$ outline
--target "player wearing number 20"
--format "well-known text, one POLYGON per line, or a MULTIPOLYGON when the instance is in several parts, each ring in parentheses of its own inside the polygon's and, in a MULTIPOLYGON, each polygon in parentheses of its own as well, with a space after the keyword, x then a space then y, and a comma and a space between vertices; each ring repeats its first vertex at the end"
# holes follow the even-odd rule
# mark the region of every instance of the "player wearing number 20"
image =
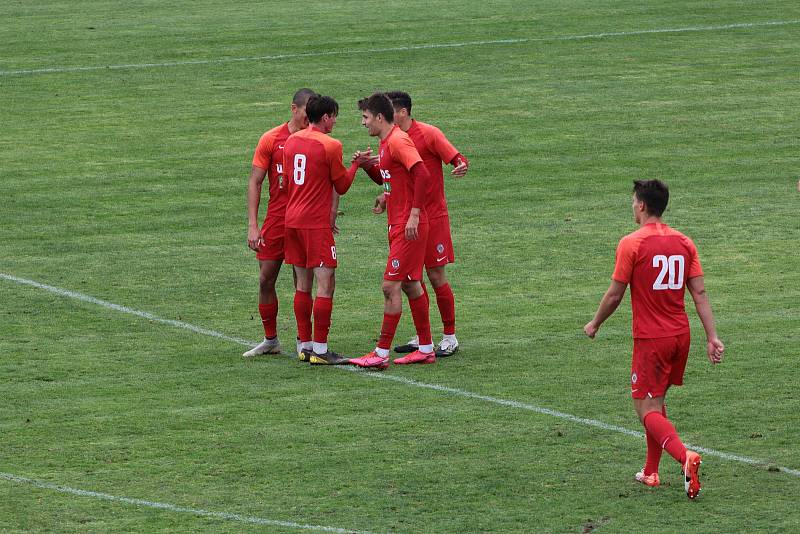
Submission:
POLYGON ((668 203, 669 193, 666 184, 658 180, 635 181, 632 206, 635 220, 640 226, 638 230, 622 238, 617 249, 616 262, 611 284, 603 298, 593 319, 584 326, 585 333, 593 339, 601 325, 617 308, 625 292, 627 285, 631 285, 631 297, 634 341, 630 383, 635 410, 646 431, 646 464, 635 476, 636 480, 652 487, 659 486, 658 467, 663 449, 682 465, 685 476, 685 489, 689 498, 694 499, 700 491, 699 475, 700 455, 687 449, 681 441, 674 426, 666 416, 665 396, 670 385, 682 385, 690 344, 690 328, 684 305, 685 288, 689 288, 707 337, 706 354, 713 365, 722 361, 724 346, 717 336, 709 300, 705 292, 703 273, 695 246, 689 238, 663 223, 661 217, 668 203))
POLYGON ((328 135, 335 127, 339 107, 332 97, 316 95, 309 98, 305 108, 310 127, 290 135, 284 146, 285 185, 288 198, 285 220, 285 261, 294 266, 297 282, 294 307, 300 345, 299 359, 315 364, 339 364, 346 360, 328 349, 327 340, 330 327, 337 261, 333 231, 335 216, 333 205, 334 191, 340 195, 345 194, 352 184, 359 163, 355 161, 348 170, 343 165, 342 144, 328 135), (311 293, 314 280, 317 284, 316 298, 312 300, 311 293))

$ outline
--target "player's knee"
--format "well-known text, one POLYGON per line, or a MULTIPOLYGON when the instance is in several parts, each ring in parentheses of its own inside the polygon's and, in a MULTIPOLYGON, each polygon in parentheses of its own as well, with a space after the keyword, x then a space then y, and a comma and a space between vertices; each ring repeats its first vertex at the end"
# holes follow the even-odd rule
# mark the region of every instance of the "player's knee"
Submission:
POLYGON ((394 283, 389 281, 383 281, 382 288, 383 294, 386 299, 390 299, 395 296, 399 289, 400 289, 399 284, 394 283))
POLYGON ((445 272, 443 267, 435 267, 426 269, 428 278, 434 288, 436 288, 446 284, 447 280, 445 272))

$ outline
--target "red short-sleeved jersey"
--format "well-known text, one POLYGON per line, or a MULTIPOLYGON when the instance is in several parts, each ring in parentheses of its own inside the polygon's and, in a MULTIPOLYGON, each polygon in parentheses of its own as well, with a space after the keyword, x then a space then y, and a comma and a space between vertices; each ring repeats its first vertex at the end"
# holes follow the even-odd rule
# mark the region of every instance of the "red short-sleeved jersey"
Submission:
POLYGON ((442 167, 442 163, 450 163, 459 152, 437 127, 419 121, 413 120, 407 133, 412 140, 426 168, 431 176, 431 185, 429 189, 425 209, 430 220, 447 215, 447 203, 445 195, 444 178, 442 167))
MULTIPOLYGON (((414 196, 414 180, 410 172, 411 168, 422 160, 410 137, 397 126, 394 126, 388 136, 381 141, 379 151, 379 164, 383 181, 386 201, 389 225, 405 225, 409 217, 414 196)), ((427 222, 427 216, 423 205, 420 210, 420 222, 427 222)))
POLYGON ((347 171, 342 162, 342 143, 311 126, 290 136, 285 143, 284 154, 284 164, 285 174, 284 185, 288 198, 285 220, 286 228, 303 228, 307 229, 330 228, 330 216, 334 183, 345 178, 347 171))
POLYGON ((615 269, 612 278, 616 281, 630 285, 633 319, 633 338, 658 338, 679 335, 690 331, 684 304, 685 281, 703 274, 695 245, 688 237, 664 224, 650 223, 621 239, 617 248, 615 269))
POLYGON ((253 156, 252 165, 267 171, 269 197, 266 220, 271 221, 284 218, 287 202, 287 198, 281 187, 281 182, 283 175, 283 158, 284 144, 290 134, 287 122, 268 131, 261 136, 253 156))

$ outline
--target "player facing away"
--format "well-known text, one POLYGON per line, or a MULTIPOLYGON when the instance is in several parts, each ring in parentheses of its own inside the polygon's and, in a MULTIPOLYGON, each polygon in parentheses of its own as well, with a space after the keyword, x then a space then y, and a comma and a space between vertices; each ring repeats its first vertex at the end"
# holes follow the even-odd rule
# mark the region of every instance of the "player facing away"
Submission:
MULTIPOLYGON (((400 90, 386 93, 394 107, 394 121, 412 140, 431 178, 431 185, 425 207, 429 223, 429 232, 426 246, 424 264, 428 279, 433 287, 443 327, 443 337, 435 351, 437 357, 451 356, 457 352, 459 345, 455 333, 455 302, 454 295, 445 272, 446 265, 455 261, 444 183, 442 162, 455 166, 450 174, 455 177, 463 177, 468 171, 469 161, 452 145, 439 128, 416 120, 411 117, 412 102, 409 94, 400 90)), ((406 344, 394 348, 397 353, 405 353, 417 350, 419 343, 416 336, 406 344)))
POLYGON ((425 199, 430 178, 419 154, 409 136, 393 123, 394 111, 390 100, 384 93, 376 93, 359 103, 362 114, 362 123, 371 135, 380 139, 379 157, 380 175, 382 179, 388 215, 389 253, 382 286, 384 297, 384 315, 379 340, 375 349, 361 358, 350 359, 350 363, 362 367, 384 369, 390 365, 388 355, 402 310, 402 292, 407 295, 419 342, 418 349, 404 357, 394 360, 395 364, 435 363, 436 359, 431 338, 428 299, 421 286, 421 280, 428 226, 425 208, 425 199))
POLYGON ((346 360, 328 348, 327 342, 331 319, 337 262, 333 230, 335 222, 334 194, 346 194, 352 183, 359 164, 355 160, 348 170, 343 165, 342 144, 328 135, 336 124, 339 107, 332 97, 315 95, 310 97, 306 105, 309 127, 290 136, 284 144, 284 167, 287 173, 285 185, 288 199, 285 218, 286 262, 293 265, 296 281, 294 308, 300 344, 298 357, 313 364, 344 364, 346 360), (311 292, 315 279, 317 287, 316 298, 312 300, 311 292))
POLYGON ((259 262, 259 286, 258 307, 264 331, 264 341, 242 354, 246 359, 263 354, 280 354, 281 348, 277 335, 278 301, 275 286, 284 257, 284 221, 287 198, 281 187, 283 178, 283 154, 285 142, 290 135, 307 127, 308 123, 305 109, 308 98, 316 93, 310 89, 302 88, 295 93, 291 106, 291 120, 268 131, 262 135, 257 145, 253 158, 247 193, 248 227, 247 245, 254 251, 259 262), (265 177, 268 178, 269 199, 266 216, 261 227, 258 226, 258 215, 262 186, 265 177))
POLYGON ((663 449, 683 466, 687 496, 692 500, 700 493, 699 470, 701 459, 699 454, 686 448, 666 415, 665 396, 670 385, 682 385, 690 344, 690 328, 684 305, 684 289, 688 288, 705 331, 707 356, 713 365, 722 362, 724 346, 717 335, 709 299, 705 290, 703 273, 694 243, 687 237, 663 223, 661 217, 668 203, 669 193, 666 184, 658 180, 638 180, 634 182, 632 209, 639 229, 621 239, 617 248, 616 262, 611 284, 601 301, 594 318, 584 326, 584 332, 593 339, 601 325, 615 311, 623 297, 627 286, 631 285, 632 325, 634 342, 631 369, 631 394, 636 412, 646 431, 647 448, 645 466, 635 476, 636 480, 652 487, 660 486, 658 469, 663 449))

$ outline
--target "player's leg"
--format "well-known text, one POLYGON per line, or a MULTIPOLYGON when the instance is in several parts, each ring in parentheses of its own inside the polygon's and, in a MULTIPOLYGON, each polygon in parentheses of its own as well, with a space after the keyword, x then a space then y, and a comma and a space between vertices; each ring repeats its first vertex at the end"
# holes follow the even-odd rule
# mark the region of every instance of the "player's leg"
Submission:
POLYGON ((312 349, 312 324, 313 302, 311 294, 313 286, 313 270, 294 265, 296 288, 293 305, 297 328, 297 337, 300 343, 300 352, 298 356, 301 361, 309 361, 312 349))
POLYGON ((385 369, 390 365, 388 355, 402 312, 402 282, 398 280, 384 280, 382 286, 384 298, 384 312, 380 335, 375 349, 363 357, 350 359, 349 363, 362 367, 385 369))
POLYGON ((436 357, 445 357, 453 355, 458 351, 459 345, 455 333, 455 301, 453 292, 446 275, 445 269, 445 265, 426 268, 428 278, 434 290, 436 300, 443 326, 443 337, 437 347, 436 352, 436 357))
POLYGON ((334 352, 329 350, 327 341, 330 328, 333 305, 333 298, 335 287, 335 269, 331 267, 318 267, 313 270, 317 286, 316 295, 313 306, 313 353, 310 359, 311 365, 332 365, 345 363, 346 359, 334 352))
POLYGON ((436 359, 432 342, 430 330, 429 304, 427 297, 423 290, 419 281, 414 280, 403 282, 401 287, 408 299, 414 324, 419 342, 419 349, 393 361, 400 365, 406 364, 419 363, 425 364, 435 363, 436 359))
POLYGON ((268 224, 266 221, 261 231, 264 244, 260 248, 256 255, 259 262, 259 292, 258 307, 265 335, 263 341, 243 354, 246 359, 263 354, 275 354, 280 353, 281 347, 277 337, 277 327, 278 301, 275 286, 284 257, 284 227, 280 224, 268 224))

